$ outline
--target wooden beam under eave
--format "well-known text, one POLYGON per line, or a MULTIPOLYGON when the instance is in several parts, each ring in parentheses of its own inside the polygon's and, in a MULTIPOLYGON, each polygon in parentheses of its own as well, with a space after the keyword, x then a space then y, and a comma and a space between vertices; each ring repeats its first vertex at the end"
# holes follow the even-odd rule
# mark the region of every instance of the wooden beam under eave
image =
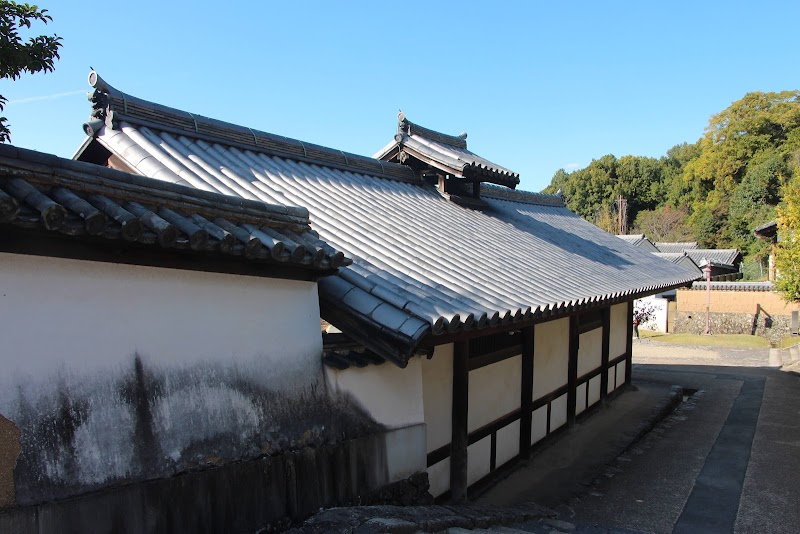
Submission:
POLYGON ((632 348, 633 326, 633 321, 634 301, 630 300, 628 303, 627 318, 627 328, 626 351, 626 355, 625 384, 630 384, 632 380, 632 348))
POLYGON ((610 347, 610 307, 609 307, 602 310, 602 332, 601 365, 601 389, 600 393, 601 401, 607 397, 608 387, 608 367, 610 347))

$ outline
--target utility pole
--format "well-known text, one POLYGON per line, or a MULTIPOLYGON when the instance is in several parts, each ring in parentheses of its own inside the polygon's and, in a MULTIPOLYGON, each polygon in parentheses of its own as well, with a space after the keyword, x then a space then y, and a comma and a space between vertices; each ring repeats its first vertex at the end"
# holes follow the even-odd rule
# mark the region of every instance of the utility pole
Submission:
POLYGON ((627 200, 620 194, 617 199, 618 213, 618 235, 627 235, 628 231, 627 218, 627 200))

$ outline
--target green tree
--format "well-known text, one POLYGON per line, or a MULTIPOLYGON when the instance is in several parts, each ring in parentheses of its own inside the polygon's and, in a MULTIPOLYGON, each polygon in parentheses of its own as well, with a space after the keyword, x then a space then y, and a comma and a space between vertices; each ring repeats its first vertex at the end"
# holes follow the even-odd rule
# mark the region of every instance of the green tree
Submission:
MULTIPOLYGON (((17 79, 24 73, 51 72, 54 68, 54 61, 60 57, 61 37, 55 35, 42 35, 30 37, 26 40, 20 35, 20 31, 30 30, 32 23, 39 22, 46 24, 52 20, 46 9, 39 9, 37 5, 19 4, 13 1, 0 0, 0 79, 17 79)), ((0 142, 9 142, 10 134, 6 117, 0 117, 0 142)), ((7 99, 0 95, 0 112, 2 112, 7 99)))
POLYGON ((778 243, 776 253, 776 266, 778 273, 776 288, 781 292, 784 299, 789 302, 800 302, 800 241, 796 233, 796 229, 800 228, 800 172, 795 168, 795 176, 784 188, 784 204, 778 207, 778 229, 781 239, 778 243))

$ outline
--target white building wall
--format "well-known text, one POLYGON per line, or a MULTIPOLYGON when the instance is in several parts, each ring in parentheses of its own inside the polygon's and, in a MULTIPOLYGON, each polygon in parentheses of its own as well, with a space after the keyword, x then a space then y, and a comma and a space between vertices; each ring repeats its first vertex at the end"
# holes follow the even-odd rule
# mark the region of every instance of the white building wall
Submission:
POLYGON ((403 369, 388 362, 381 365, 369 365, 363 368, 351 367, 344 370, 325 368, 326 379, 333 392, 346 393, 377 422, 389 428, 399 428, 424 423, 422 368, 422 358, 416 357, 410 359, 407 367, 403 369))
POLYGON ((613 359, 625 353, 627 346, 627 327, 628 317, 627 313, 628 307, 628 302, 613 305, 610 310, 610 328, 609 351, 609 359, 613 359))
POLYGON ((468 432, 472 432, 520 408, 521 394, 521 373, 522 357, 518 355, 469 372, 468 432))
POLYGON ((564 318, 535 325, 534 342, 534 376, 533 401, 553 391, 566 384, 568 379, 569 347, 569 318, 564 318))
POLYGON ((24 483, 17 487, 18 502, 25 502, 25 495, 60 485, 69 494, 117 481, 172 474, 176 466, 197 463, 199 451, 187 452, 200 443, 216 456, 261 454, 261 448, 280 447, 282 430, 306 410, 318 410, 321 380, 319 312, 316 283, 0 253, 0 335, 5 349, 0 353, 0 412, 21 427, 23 448, 17 467, 24 483), (46 422, 54 419, 70 431, 63 435, 48 429, 46 422))
POLYGON ((650 321, 640 324, 639 328, 661 332, 667 332, 668 306, 668 300, 654 295, 636 300, 637 305, 645 305, 653 308, 654 316, 650 321))
POLYGON ((422 359, 422 376, 424 407, 424 419, 427 429, 427 453, 451 443, 452 434, 452 399, 453 377, 453 343, 437 346, 431 359, 422 359))
POLYGON ((580 334, 579 339, 578 364, 577 376, 580 377, 598 368, 602 365, 602 328, 598 328, 593 330, 580 334))

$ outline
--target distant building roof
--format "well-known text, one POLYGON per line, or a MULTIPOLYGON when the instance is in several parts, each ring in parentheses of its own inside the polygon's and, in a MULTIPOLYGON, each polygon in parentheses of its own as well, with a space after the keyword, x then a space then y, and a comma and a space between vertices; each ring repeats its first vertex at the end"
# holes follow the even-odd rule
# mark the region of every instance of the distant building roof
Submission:
POLYGON ((764 239, 773 239, 777 236, 778 228, 777 221, 771 221, 756 227, 753 231, 755 236, 764 239))
POLYGON ((649 252, 657 252, 659 251, 653 243, 643 234, 618 234, 615 236, 629 243, 630 244, 649 252))
POLYGON ((519 174, 494 163, 472 152, 467 149, 466 134, 459 136, 453 136, 434 131, 410 122, 401 111, 399 115, 398 132, 393 140, 373 157, 383 160, 404 163, 409 155, 440 170, 458 177, 493 183, 513 188, 519 184, 519 174))
POLYGON ((655 245, 660 252, 667 253, 680 253, 686 250, 697 249, 700 245, 696 242, 656 242, 655 245))
POLYGON ((95 76, 94 114, 101 122, 89 126, 96 139, 84 147, 78 157, 90 159, 105 155, 107 162, 166 180, 183 181, 199 188, 285 205, 306 206, 322 240, 353 258, 353 264, 318 282, 322 317, 376 354, 403 367, 425 338, 451 333, 455 335, 492 327, 509 328, 631 299, 689 283, 697 277, 638 248, 628 246, 566 209, 560 197, 481 186, 484 206, 480 211, 459 205, 419 178, 411 168, 338 152, 220 122, 146 102, 117 91, 95 76), (293 153, 285 147, 299 147, 293 153))
MULTIPOLYGON (((222 258, 226 260, 261 264, 282 269, 317 271, 327 274, 350 261, 322 241, 311 231, 307 211, 303 208, 269 205, 259 201, 248 201, 224 196, 36 152, 0 144, 0 225, 27 231, 28 238, 19 240, 12 246, 7 239, 3 250, 12 252, 31 246, 31 232, 42 233, 69 240, 77 244, 89 240, 94 246, 112 242, 118 246, 175 250, 177 254, 190 255, 197 259, 222 258)), ((117 261, 124 262, 131 259, 131 255, 115 257, 117 261)), ((68 255, 80 257, 80 251, 68 255)))
POLYGON ((698 275, 702 274, 702 271, 696 263, 685 253, 681 252, 682 253, 654 253, 655 256, 685 267, 693 273, 698 275))
POLYGON ((687 255, 699 266, 701 266, 709 261, 714 263, 717 266, 726 266, 737 267, 741 260, 741 252, 737 249, 692 249, 686 251, 687 255))

